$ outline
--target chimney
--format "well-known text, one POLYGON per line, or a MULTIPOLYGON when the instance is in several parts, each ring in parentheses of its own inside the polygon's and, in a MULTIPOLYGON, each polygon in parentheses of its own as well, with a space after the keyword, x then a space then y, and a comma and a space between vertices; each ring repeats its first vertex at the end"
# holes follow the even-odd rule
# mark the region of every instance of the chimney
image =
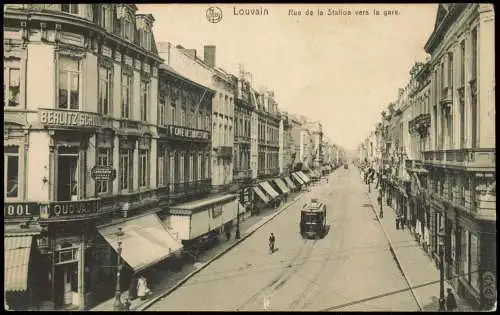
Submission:
POLYGON ((215 67, 216 47, 217 46, 211 45, 205 45, 204 48, 204 62, 211 67, 215 67))

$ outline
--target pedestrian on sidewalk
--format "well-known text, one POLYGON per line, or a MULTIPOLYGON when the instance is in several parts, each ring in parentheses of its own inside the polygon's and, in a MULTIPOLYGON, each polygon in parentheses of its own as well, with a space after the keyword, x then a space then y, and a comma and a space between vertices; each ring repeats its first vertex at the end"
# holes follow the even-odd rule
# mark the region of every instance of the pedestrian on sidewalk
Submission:
POLYGON ((446 300, 446 307, 447 311, 452 312, 456 311, 457 307, 457 304, 456 299, 451 288, 448 288, 447 291, 448 294, 446 300))
POLYGON ((377 199, 379 206, 380 210, 379 211, 379 217, 382 218, 383 218, 383 205, 382 196, 380 193, 377 199))
POLYGON ((151 290, 149 289, 147 285, 147 281, 145 277, 141 275, 138 280, 137 290, 137 294, 140 299, 142 300, 146 300, 147 297, 151 294, 151 290))

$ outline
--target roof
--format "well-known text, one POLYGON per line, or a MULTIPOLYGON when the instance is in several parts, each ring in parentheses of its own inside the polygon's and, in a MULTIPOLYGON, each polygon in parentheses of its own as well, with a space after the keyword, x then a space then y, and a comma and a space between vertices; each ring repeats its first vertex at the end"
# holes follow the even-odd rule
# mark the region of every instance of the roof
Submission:
POLYGON ((188 83, 203 89, 205 89, 210 92, 215 93, 215 91, 190 79, 184 76, 168 65, 163 63, 159 65, 159 70, 161 71, 162 70, 168 72, 170 75, 175 77, 188 83))
POLYGON ((323 211, 322 206, 324 206, 324 203, 316 201, 306 205, 308 206, 301 210, 304 211, 323 211))

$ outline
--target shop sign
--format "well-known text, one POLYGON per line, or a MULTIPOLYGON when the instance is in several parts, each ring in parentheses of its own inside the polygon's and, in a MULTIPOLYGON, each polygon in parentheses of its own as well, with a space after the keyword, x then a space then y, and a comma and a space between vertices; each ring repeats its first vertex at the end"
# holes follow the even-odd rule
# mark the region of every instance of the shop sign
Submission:
POLYGON ((78 217, 95 215, 101 212, 100 206, 98 200, 84 200, 80 201, 60 201, 52 202, 46 205, 40 205, 40 217, 44 219, 65 218, 71 219, 73 217, 78 218, 78 217))
POLYGON ((39 208, 37 203, 28 203, 21 202, 17 203, 4 203, 4 218, 8 219, 11 218, 24 218, 31 217, 39 215, 39 208))
POLYGON ((51 109, 39 109, 39 115, 40 121, 43 125, 50 126, 72 127, 83 128, 90 127, 92 128, 101 127, 102 123, 100 115, 95 113, 76 111, 70 111, 51 109))
POLYGON ((171 136, 190 139, 195 139, 208 140, 209 138, 209 132, 202 130, 196 130, 188 128, 181 127, 175 126, 169 126, 169 136, 171 136))
POLYGON ((114 180, 116 177, 116 170, 114 169, 110 166, 94 166, 91 170, 91 177, 95 180, 114 180))

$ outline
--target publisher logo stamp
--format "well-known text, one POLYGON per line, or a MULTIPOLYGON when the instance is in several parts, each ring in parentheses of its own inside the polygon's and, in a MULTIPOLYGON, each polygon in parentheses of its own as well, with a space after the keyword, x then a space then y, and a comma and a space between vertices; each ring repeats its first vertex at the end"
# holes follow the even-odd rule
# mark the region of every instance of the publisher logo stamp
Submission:
POLYGON ((217 7, 211 6, 213 7, 209 7, 206 11, 206 15, 207 19, 210 23, 217 23, 221 21, 223 16, 222 10, 218 7, 217 7))

